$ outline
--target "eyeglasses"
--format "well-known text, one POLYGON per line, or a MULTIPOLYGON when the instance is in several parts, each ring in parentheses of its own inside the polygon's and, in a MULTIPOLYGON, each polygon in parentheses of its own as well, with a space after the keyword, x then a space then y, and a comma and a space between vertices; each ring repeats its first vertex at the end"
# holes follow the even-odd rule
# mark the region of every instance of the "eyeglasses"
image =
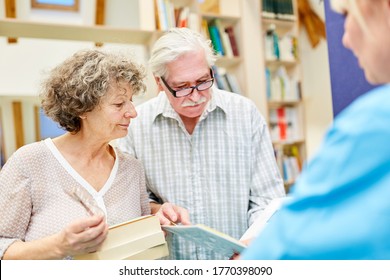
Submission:
POLYGON ((213 74, 211 68, 210 70, 210 74, 212 78, 203 82, 199 83, 194 86, 191 86, 177 90, 172 89, 167 83, 164 79, 163 77, 160 77, 162 81, 167 88, 172 94, 175 98, 178 98, 187 96, 193 93, 194 89, 196 89, 198 91, 203 91, 208 89, 211 88, 214 82, 214 79, 213 74))

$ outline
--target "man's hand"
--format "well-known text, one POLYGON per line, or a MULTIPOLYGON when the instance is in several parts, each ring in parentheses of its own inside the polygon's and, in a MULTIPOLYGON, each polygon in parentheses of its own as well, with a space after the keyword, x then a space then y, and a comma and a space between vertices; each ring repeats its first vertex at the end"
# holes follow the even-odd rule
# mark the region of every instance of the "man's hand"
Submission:
POLYGON ((162 225, 170 225, 173 223, 180 223, 184 225, 190 225, 189 214, 187 210, 186 209, 176 205, 169 203, 165 203, 160 206, 160 207, 156 213, 155 211, 155 215, 159 218, 161 226, 162 225))

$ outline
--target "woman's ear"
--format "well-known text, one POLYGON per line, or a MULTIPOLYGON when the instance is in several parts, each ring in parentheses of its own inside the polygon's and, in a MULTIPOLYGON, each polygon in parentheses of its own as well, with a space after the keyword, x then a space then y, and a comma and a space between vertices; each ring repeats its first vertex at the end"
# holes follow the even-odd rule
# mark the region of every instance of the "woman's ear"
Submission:
POLYGON ((389 29, 390 27, 390 0, 385 0, 385 7, 384 7, 386 15, 387 15, 387 22, 389 29))

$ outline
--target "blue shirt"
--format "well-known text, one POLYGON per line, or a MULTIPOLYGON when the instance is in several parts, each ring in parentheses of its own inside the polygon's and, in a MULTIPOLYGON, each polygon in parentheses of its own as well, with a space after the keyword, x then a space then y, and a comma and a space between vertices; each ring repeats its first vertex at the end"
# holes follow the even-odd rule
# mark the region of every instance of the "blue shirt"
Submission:
POLYGON ((340 114, 327 134, 320 150, 307 166, 291 192, 293 198, 278 211, 264 230, 241 256, 245 259, 390 259, 390 85, 385 85, 362 96, 340 114))

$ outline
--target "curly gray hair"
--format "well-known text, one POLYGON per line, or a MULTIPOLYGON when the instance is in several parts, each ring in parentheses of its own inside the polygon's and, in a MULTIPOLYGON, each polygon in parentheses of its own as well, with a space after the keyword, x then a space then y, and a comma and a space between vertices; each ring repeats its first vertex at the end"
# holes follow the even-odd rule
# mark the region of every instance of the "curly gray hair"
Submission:
POLYGON ((80 116, 85 113, 91 111, 99 105, 102 98, 107 94, 109 87, 115 83, 119 86, 124 83, 128 84, 132 90, 134 95, 145 91, 146 87, 144 83, 145 73, 144 68, 133 61, 129 56, 122 53, 117 53, 94 49, 79 51, 52 70, 48 78, 42 83, 42 87, 40 95, 42 107, 46 115, 56 122, 64 129, 72 133, 77 133, 81 128, 81 123, 80 116))

